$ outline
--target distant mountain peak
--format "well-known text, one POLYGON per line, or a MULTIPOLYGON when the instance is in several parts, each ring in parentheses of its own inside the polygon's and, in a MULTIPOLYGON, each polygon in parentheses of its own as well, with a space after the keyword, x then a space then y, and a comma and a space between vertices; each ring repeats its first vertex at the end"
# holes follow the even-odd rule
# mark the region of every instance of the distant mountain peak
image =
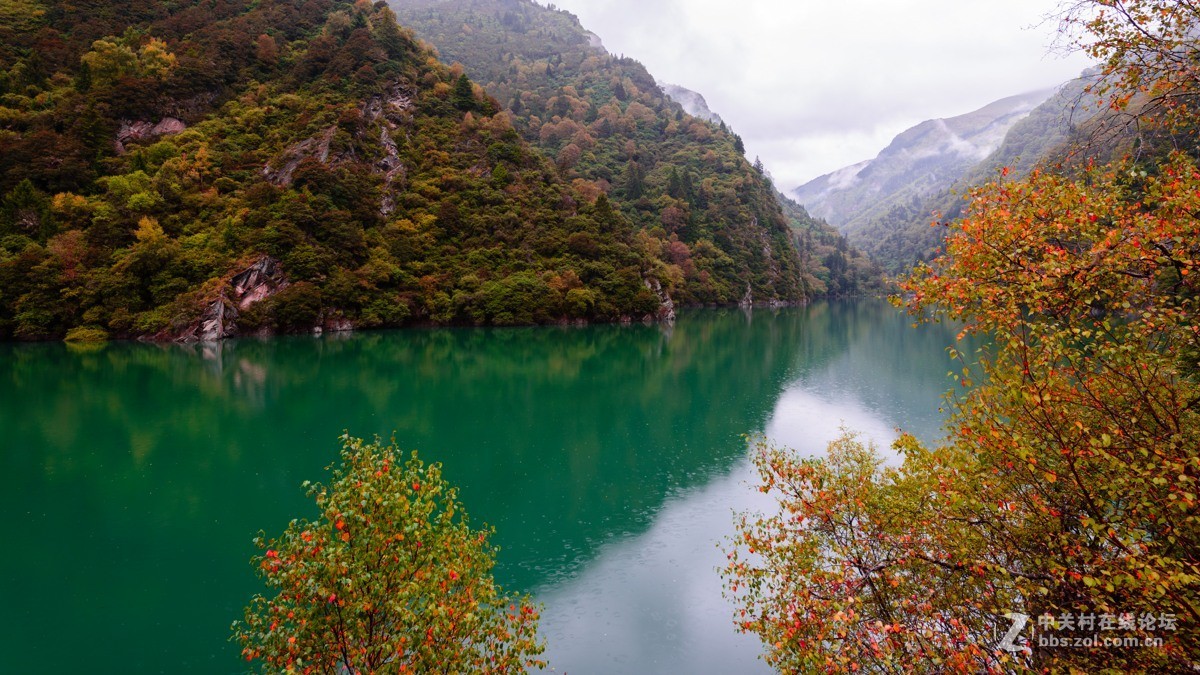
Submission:
POLYGON ((962 215, 965 204, 963 196, 967 189, 994 179, 1003 166, 1012 169, 1018 178, 1037 166, 1069 157, 1079 126, 1089 124, 1093 116, 1106 108, 1087 92, 1094 75, 1087 72, 1057 88, 1004 98, 965 115, 925 121, 898 135, 877 157, 827 174, 795 190, 792 195, 815 216, 825 218, 841 230, 850 242, 859 246, 891 272, 903 272, 915 262, 936 255, 942 246, 943 228, 929 228, 930 222, 951 222, 962 215))
POLYGON ((825 219, 847 232, 852 232, 880 206, 895 200, 905 201, 926 196, 955 182, 972 167, 985 159, 999 148, 1012 127, 1055 93, 1056 87, 1003 98, 966 114, 923 121, 899 134, 876 157, 824 175, 793 190, 791 195, 814 215, 825 219))

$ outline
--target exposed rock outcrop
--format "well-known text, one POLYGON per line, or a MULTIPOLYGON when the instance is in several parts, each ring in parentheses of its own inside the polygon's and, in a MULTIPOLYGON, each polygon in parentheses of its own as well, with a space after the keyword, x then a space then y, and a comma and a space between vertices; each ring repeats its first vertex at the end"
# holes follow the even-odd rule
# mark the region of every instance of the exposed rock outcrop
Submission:
POLYGON ((739 307, 748 308, 752 308, 754 305, 753 291, 750 283, 747 283, 746 291, 742 298, 738 303, 739 307))
POLYGON ((343 317, 331 317, 326 319, 320 330, 338 333, 343 333, 355 331, 355 326, 350 320, 343 317))
POLYGON ((278 261, 268 256, 263 256, 250 266, 232 276, 221 288, 216 299, 209 303, 198 320, 173 335, 174 340, 180 342, 215 341, 236 335, 236 320, 240 312, 244 311, 254 304, 273 296, 289 285, 278 261))
POLYGON ((651 277, 644 277, 643 281, 647 289, 654 293, 658 298, 660 303, 657 311, 652 315, 647 315, 646 320, 651 321, 658 321, 666 323, 673 323, 676 317, 675 308, 673 301, 667 292, 662 287, 658 279, 651 277))
POLYGON ((275 163, 264 166, 262 170, 263 177, 269 182, 279 187, 287 187, 292 184, 294 172, 303 160, 310 157, 315 158, 323 164, 328 162, 332 140, 337 130, 337 126, 331 126, 319 135, 307 139, 293 145, 285 151, 281 159, 275 163))
POLYGON ((410 114, 414 94, 398 83, 390 88, 387 96, 374 96, 364 105, 362 113, 368 124, 375 124, 378 128, 385 156, 376 163, 376 170, 383 173, 385 183, 380 205, 380 214, 385 217, 391 214, 396 207, 393 195, 398 183, 401 188, 407 177, 407 169, 400 160, 399 149, 392 135, 397 129, 411 121, 410 114))
MULTIPOLYGON (((375 162, 374 171, 384 177, 384 187, 380 205, 380 214, 386 217, 395 210, 394 192, 407 180, 407 170, 401 161, 399 147, 393 135, 401 128, 411 123, 411 111, 415 94, 400 83, 394 83, 385 95, 376 95, 364 102, 360 110, 363 123, 358 134, 378 133, 384 156, 375 162)), ((269 182, 279 187, 287 187, 292 184, 295 171, 305 159, 312 158, 325 165, 332 165, 357 159, 352 151, 333 151, 333 147, 337 126, 331 126, 318 135, 292 145, 277 158, 262 167, 262 175, 269 182)))
POLYGON ((245 310, 251 305, 275 294, 288 285, 278 261, 268 256, 264 256, 250 267, 231 278, 230 283, 230 296, 238 310, 245 310))
POLYGON ((118 129, 114 141, 115 151, 119 154, 125 154, 127 142, 180 133, 186 129, 187 125, 180 119, 173 117, 166 117, 156 123, 141 120, 131 121, 123 121, 118 129))

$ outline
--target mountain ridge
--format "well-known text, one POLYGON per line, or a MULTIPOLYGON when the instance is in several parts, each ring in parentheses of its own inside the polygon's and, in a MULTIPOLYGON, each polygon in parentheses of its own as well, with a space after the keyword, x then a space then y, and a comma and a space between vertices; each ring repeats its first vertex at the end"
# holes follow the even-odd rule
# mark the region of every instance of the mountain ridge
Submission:
POLYGON ((952 117, 926 120, 901 132, 876 157, 819 177, 791 191, 790 195, 806 207, 813 215, 823 218, 845 233, 853 235, 872 214, 886 209, 900 201, 924 197, 946 184, 952 184, 972 166, 985 158, 1000 146, 1009 129, 1053 94, 1055 89, 1046 89, 1000 99, 973 111, 952 117))
POLYGON ((747 162, 740 138, 725 125, 695 118, 661 89, 653 76, 638 61, 599 50, 593 34, 572 13, 541 6, 529 0, 392 0, 399 17, 448 60, 459 63, 514 116, 514 123, 525 139, 556 159, 565 176, 588 191, 606 193, 618 210, 644 234, 647 247, 678 251, 677 272, 668 275, 671 295, 686 304, 776 303, 819 295, 819 287, 807 283, 820 270, 803 271, 791 224, 775 197, 774 187, 763 171, 747 162))

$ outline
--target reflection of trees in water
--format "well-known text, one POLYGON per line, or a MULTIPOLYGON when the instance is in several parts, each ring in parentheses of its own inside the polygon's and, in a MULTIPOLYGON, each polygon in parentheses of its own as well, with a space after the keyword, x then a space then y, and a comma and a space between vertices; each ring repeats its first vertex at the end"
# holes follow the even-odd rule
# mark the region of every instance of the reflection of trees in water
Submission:
MULTIPOLYGON (((30 449, 9 475, 40 473, 59 482, 73 475, 80 490, 94 494, 98 509, 142 498, 157 512, 187 519, 195 503, 218 509, 235 492, 242 507, 263 495, 273 504, 295 504, 300 480, 319 477, 342 428, 361 434, 397 432, 398 441, 444 463, 480 517, 517 539, 536 529, 547 550, 528 553, 566 559, 609 535, 641 528, 669 490, 689 485, 726 466, 742 449, 739 434, 761 428, 783 383, 789 348, 777 323, 799 320, 794 316, 747 323, 739 313, 715 311, 691 314, 670 330, 655 326, 472 330, 423 330, 359 334, 339 339, 294 337, 187 346, 115 344, 97 352, 75 355, 56 345, 8 345, 0 380, 24 394, 1 413, 15 443, 30 449)), ((262 504, 256 528, 284 516, 279 508, 262 504)))
POLYGON ((263 476, 275 475, 288 492, 302 479, 318 477, 342 428, 360 434, 397 432, 398 441, 445 463, 450 476, 485 503, 473 510, 499 526, 547 528, 565 538, 591 540, 638 528, 671 489, 686 487, 725 467, 742 452, 741 434, 762 430, 781 390, 795 378, 814 386, 855 388, 859 396, 883 407, 911 395, 913 389, 944 388, 948 359, 929 342, 952 343, 953 329, 912 331, 905 317, 878 303, 819 304, 796 310, 744 312, 733 310, 684 313, 673 330, 655 326, 376 332, 329 338, 293 337, 186 346, 114 344, 98 352, 75 354, 57 345, 7 346, 0 379, 16 395, 0 414, 25 459, 55 473, 103 471, 110 478, 127 477, 129 490, 150 480, 168 483, 201 503, 211 485, 257 491, 263 476))
MULTIPOLYGON (((301 336, 184 346, 117 343, 79 354, 59 345, 0 345, 0 424, 6 443, 0 458, 0 510, 37 515, 14 524, 25 553, 0 570, 0 578, 58 578, 58 586, 101 607, 134 594, 156 615, 179 615, 174 607, 187 606, 189 625, 225 626, 231 618, 220 602, 238 606, 255 583, 244 563, 257 529, 274 530, 312 509, 299 488, 300 481, 321 478, 343 428, 359 435, 395 433, 400 444, 444 465, 475 519, 497 526, 502 580, 524 589, 591 558, 597 545, 611 537, 641 531, 672 492, 698 485, 729 468, 746 450, 741 434, 764 430, 782 390, 798 378, 833 388, 841 372, 868 379, 860 389, 883 400, 914 388, 945 387, 942 349, 914 336, 903 316, 883 305, 844 303, 778 311, 713 310, 683 313, 672 330, 656 326, 463 330, 414 330, 316 338, 301 336), (68 561, 82 558, 116 580, 91 584, 68 561)), ((199 638, 178 637, 176 650, 199 638)))
POLYGON ((982 344, 977 338, 955 343, 959 327, 947 324, 925 325, 914 328, 910 317, 880 301, 861 300, 854 302, 816 304, 807 308, 789 377, 797 386, 829 400, 852 399, 885 420, 896 420, 902 429, 936 437, 943 418, 935 404, 954 384, 946 374, 963 366, 951 360, 947 348, 952 346, 969 356, 982 344))

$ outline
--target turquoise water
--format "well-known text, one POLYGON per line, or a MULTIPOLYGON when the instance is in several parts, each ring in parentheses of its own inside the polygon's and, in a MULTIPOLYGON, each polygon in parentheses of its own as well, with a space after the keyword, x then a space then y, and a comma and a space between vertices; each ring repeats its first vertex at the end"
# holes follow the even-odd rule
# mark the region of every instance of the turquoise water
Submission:
POLYGON ((474 520, 497 527, 498 579, 509 589, 533 593, 545 604, 542 626, 556 672, 750 672, 762 668, 755 639, 735 633, 716 569, 723 557, 715 544, 732 530, 732 510, 756 507, 745 434, 765 434, 804 453, 819 453, 843 423, 886 445, 899 426, 931 440, 937 436, 953 331, 939 327, 912 329, 907 318, 881 301, 858 301, 775 311, 706 310, 684 313, 674 327, 655 326, 398 331, 237 341, 201 346, 117 344, 81 351, 60 344, 0 345, 0 515, 7 526, 6 551, 0 558, 0 643, 7 672, 234 672, 242 669, 227 629, 260 585, 248 562, 256 532, 278 533, 292 517, 316 515, 299 486, 303 480, 321 480, 343 430, 362 436, 395 434, 398 444, 444 464, 474 520))

